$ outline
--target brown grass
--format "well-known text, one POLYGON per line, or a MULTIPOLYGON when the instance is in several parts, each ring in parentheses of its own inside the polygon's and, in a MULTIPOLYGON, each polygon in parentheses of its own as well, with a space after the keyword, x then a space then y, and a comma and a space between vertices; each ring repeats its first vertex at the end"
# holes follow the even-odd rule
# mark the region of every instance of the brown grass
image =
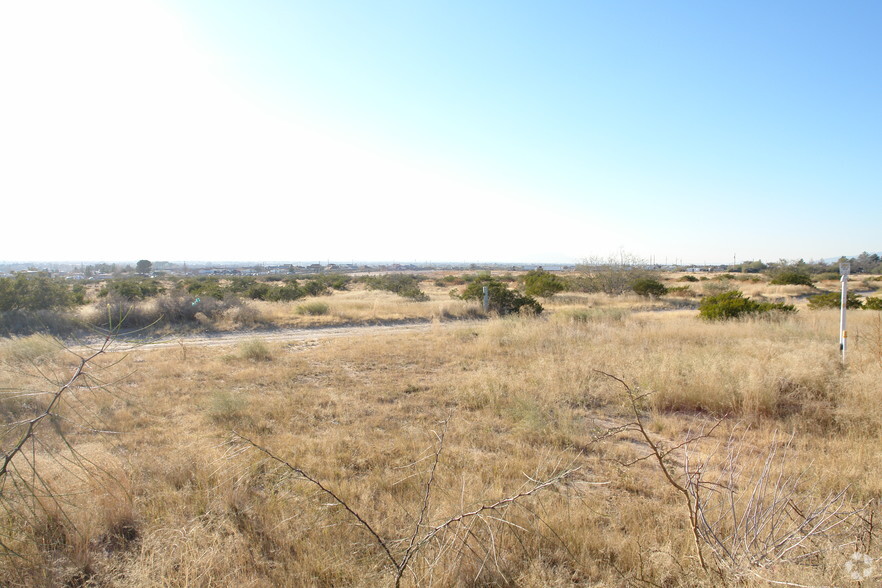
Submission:
MULTIPOLYGON (((547 315, 536 319, 501 319, 404 335, 322 339, 314 346, 252 341, 249 346, 135 349, 104 378, 115 392, 92 400, 112 438, 71 426, 67 438, 114 476, 115 483, 92 485, 66 479, 65 469, 47 471, 57 492, 69 492, 71 521, 38 512, 39 524, 10 532, 26 559, 0 558, 0 584, 14 585, 201 586, 222 585, 371 586, 392 584, 394 577, 381 550, 362 526, 315 488, 256 451, 242 451, 231 431, 240 433, 322 481, 391 542, 410 536, 424 502, 424 490, 441 421, 450 420, 432 488, 427 525, 514 493, 566 466, 580 467, 573 477, 491 516, 475 517, 428 546, 403 578, 406 585, 615 585, 716 586, 735 582, 732 576, 703 572, 695 559, 692 535, 677 494, 650 461, 620 465, 646 455, 646 446, 630 433, 597 439, 606 431, 634 419, 620 385, 594 370, 617 374, 646 396, 643 406, 650 433, 668 446, 725 416, 719 434, 693 448, 700 456, 733 433, 742 446, 740 464, 746 477, 756 476, 772 438, 794 434, 786 473, 803 475, 793 497, 795 508, 844 489, 856 507, 882 498, 882 404, 879 312, 851 313, 849 366, 840 367, 838 349, 838 312, 802 312, 787 320, 708 323, 669 302, 573 294, 552 298, 547 315)), ((296 304, 260 308, 273 321, 406 319, 431 313, 467 316, 470 308, 429 287, 430 303, 407 303, 388 293, 359 291, 324 296, 329 315, 297 315, 296 304)), ((817 556, 740 577, 741 585, 767 585, 763 579, 809 585, 844 585, 844 562, 857 548, 879 558, 879 541, 858 524, 848 534, 814 539, 817 556)), ((39 374, 65 374, 71 358, 30 342, 20 354, 0 346, 4 390, 46 387, 39 374)), ((7 398, 5 416, 27 410, 7 398)), ((7 511, 5 530, 23 520, 7 511)), ((680 473, 682 454, 673 453, 671 464, 680 473)))

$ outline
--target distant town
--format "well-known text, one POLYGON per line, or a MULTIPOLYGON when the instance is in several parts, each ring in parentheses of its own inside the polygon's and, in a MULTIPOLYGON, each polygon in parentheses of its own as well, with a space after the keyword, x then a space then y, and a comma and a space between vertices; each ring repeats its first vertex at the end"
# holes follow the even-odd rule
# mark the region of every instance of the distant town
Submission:
MULTIPOLYGON (((248 262, 175 262, 161 261, 149 262, 149 272, 139 271, 139 261, 108 263, 104 262, 90 263, 56 262, 29 263, 25 262, 0 263, 0 277, 8 277, 22 273, 35 273, 74 280, 104 280, 127 275, 146 274, 156 277, 197 276, 213 275, 218 276, 309 275, 335 273, 355 275, 367 275, 381 273, 404 272, 416 273, 442 271, 528 271, 538 269, 555 272, 575 271, 581 264, 460 263, 324 263, 277 263, 271 264, 248 262)), ((662 265, 649 263, 633 262, 624 265, 659 271, 714 272, 741 271, 740 266, 724 265, 662 265)))

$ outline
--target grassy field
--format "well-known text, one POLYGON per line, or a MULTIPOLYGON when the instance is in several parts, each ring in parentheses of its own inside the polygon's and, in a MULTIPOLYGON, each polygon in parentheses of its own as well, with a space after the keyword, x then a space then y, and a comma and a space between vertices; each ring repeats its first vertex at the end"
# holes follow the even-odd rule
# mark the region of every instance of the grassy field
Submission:
MULTIPOLYGON (((882 557, 874 522, 882 489, 882 312, 850 312, 848 366, 839 362, 837 311, 807 311, 802 298, 806 287, 742 282, 746 294, 797 303, 800 313, 775 320, 707 322, 697 318, 697 299, 684 292, 658 299, 563 292, 551 299, 540 317, 495 318, 461 325, 449 319, 481 316, 472 303, 449 299, 446 288, 424 285, 430 301, 408 303, 389 293, 356 289, 315 300, 328 306, 316 315, 297 308, 312 301, 256 304, 264 322, 287 326, 434 318, 434 327, 422 333, 358 336, 299 342, 262 341, 258 336, 229 346, 115 347, 95 358, 82 379, 58 395, 58 402, 4 469, 0 583, 5 586, 392 586, 677 586, 858 585, 874 585, 882 576, 882 561, 871 568, 852 554, 882 557)), ((46 337, 34 336, 0 343, 3 397, 0 414, 6 424, 31 419, 75 372, 80 360, 46 337)), ((24 433, 20 426, 2 441, 5 456, 24 433)), ((707 281, 689 284, 697 295, 720 288, 707 281)))

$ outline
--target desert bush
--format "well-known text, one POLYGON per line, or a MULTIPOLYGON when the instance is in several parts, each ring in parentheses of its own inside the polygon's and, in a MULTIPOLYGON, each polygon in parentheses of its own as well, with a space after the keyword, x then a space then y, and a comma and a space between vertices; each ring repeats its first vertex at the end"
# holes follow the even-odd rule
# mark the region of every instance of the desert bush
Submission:
POLYGON ((277 288, 274 294, 275 299, 279 301, 291 301, 299 299, 305 296, 304 289, 300 288, 296 280, 292 280, 277 288))
POLYGON ((218 279, 213 277, 198 277, 185 280, 178 283, 178 288, 184 290, 191 295, 201 297, 211 297, 217 299, 223 299, 225 291, 218 279))
POLYGON ((130 301, 143 300, 153 297, 164 292, 166 290, 158 280, 142 277, 132 278, 115 279, 106 282, 98 292, 98 296, 102 298, 112 294, 130 301))
POLYGON ((368 288, 374 290, 383 290, 395 293, 402 297, 417 301, 426 301, 430 298, 419 288, 420 280, 418 276, 405 274, 387 274, 380 276, 369 276, 362 279, 368 288))
POLYGON ((668 291, 667 287, 657 280, 650 278, 641 278, 634 281, 631 285, 632 290, 639 295, 645 297, 656 297, 665 295, 668 291))
POLYGON ((140 329, 157 324, 162 316, 155 303, 133 301, 116 294, 110 294, 95 304, 91 312, 85 315, 86 323, 91 326, 106 330, 125 330, 140 329))
POLYGON ((328 288, 339 291, 344 291, 348 289, 348 286, 352 279, 349 275, 343 274, 330 274, 328 275, 323 275, 317 278, 313 278, 320 281, 328 288))
POLYGON ((869 310, 882 310, 882 298, 876 297, 867 297, 864 301, 863 308, 869 310))
POLYGON ((667 293, 672 296, 677 296, 687 298, 695 297, 698 294, 687 285, 683 286, 673 287, 667 288, 667 293))
POLYGON ((443 287, 451 285, 462 285, 466 283, 466 280, 461 276, 447 275, 442 278, 436 279, 434 283, 438 287, 443 287))
POLYGON ((320 296, 330 294, 327 286, 322 280, 314 279, 306 282, 302 287, 305 294, 309 296, 320 296))
POLYGON ((65 280, 52 278, 44 274, 33 275, 19 274, 12 278, 0 278, 0 312, 15 311, 23 311, 27 312, 43 310, 53 310, 70 308, 77 303, 78 298, 65 280))
POLYGON ((602 292, 612 295, 620 295, 630 290, 630 285, 637 280, 644 278, 657 279, 657 273, 645 270, 638 266, 609 263, 579 266, 580 276, 576 276, 571 279, 572 289, 587 292, 602 292))
POLYGON ((679 279, 681 280, 678 281, 689 282, 699 282, 698 278, 692 275, 686 275, 679 279))
POLYGON ((773 285, 800 285, 813 286, 814 284, 810 276, 806 273, 795 270, 785 270, 776 274, 769 283, 773 285))
POLYGON ((797 312, 794 306, 782 303, 757 302, 745 296, 739 291, 729 291, 708 297, 702 300, 699 307, 699 317, 708 320, 724 320, 740 318, 752 315, 770 314, 774 312, 785 313, 797 312))
MULTIPOLYGON (((808 297, 808 308, 814 310, 828 308, 840 308, 841 304, 841 293, 835 292, 832 292, 808 297)), ((846 308, 851 309, 858 309, 863 308, 864 303, 856 293, 852 292, 847 292, 846 308)))
POLYGON ((550 298, 554 295, 566 289, 566 282, 557 276, 546 271, 542 270, 533 270, 524 275, 524 291, 527 296, 546 298, 550 298))
POLYGON ((268 322, 266 318, 261 311, 253 306, 241 302, 238 304, 234 304, 222 311, 222 318, 218 319, 210 319, 219 323, 224 323, 239 328, 251 328, 264 325, 268 322))
POLYGON ((242 306, 242 302, 234 296, 228 294, 221 300, 208 296, 201 296, 193 297, 181 291, 175 291, 166 295, 157 298, 155 306, 157 314, 157 319, 162 320, 163 324, 182 324, 198 322, 199 314, 211 320, 217 320, 226 312, 234 308, 242 306))
POLYGON ((474 281, 468 285, 460 296, 461 299, 483 301, 483 287, 488 286, 490 310, 502 315, 517 313, 525 313, 540 314, 544 309, 533 297, 522 294, 516 290, 509 289, 505 284, 494 279, 490 278, 482 281, 474 281))
POLYGON ((272 300, 274 297, 272 293, 275 288, 273 285, 263 282, 255 282, 248 287, 242 294, 247 298, 254 300, 272 300))

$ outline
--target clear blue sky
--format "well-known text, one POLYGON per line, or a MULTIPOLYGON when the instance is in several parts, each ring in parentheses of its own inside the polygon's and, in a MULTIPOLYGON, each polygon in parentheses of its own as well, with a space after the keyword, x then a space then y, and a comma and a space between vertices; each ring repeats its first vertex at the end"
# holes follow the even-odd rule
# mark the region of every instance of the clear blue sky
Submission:
POLYGON ((716 262, 830 257, 882 250, 882 2, 501 2, 132 0, 31 0, 0 5, 0 193, 3 205, 0 260, 339 260, 567 262, 625 252, 659 261, 716 262))

